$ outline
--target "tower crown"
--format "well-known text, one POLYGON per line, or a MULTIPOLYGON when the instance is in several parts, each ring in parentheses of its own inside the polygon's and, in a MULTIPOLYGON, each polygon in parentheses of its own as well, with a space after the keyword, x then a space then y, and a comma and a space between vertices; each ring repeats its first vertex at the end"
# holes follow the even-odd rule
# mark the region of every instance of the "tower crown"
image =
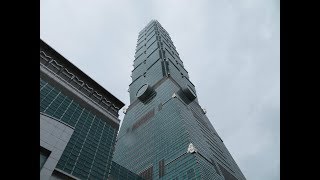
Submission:
MULTIPOLYGON (((134 68, 132 71, 132 82, 129 87, 130 91, 130 99, 131 105, 134 101, 139 100, 144 101, 144 96, 139 98, 140 92, 147 83, 150 91, 160 82, 165 78, 171 78, 176 84, 180 86, 184 95, 193 101, 196 97, 195 88, 193 84, 189 79, 188 73, 185 69, 183 63, 178 54, 169 34, 161 25, 157 20, 151 20, 146 27, 141 30, 138 37, 135 55, 134 64, 133 63, 134 68)), ((148 94, 152 94, 151 92, 148 94)))

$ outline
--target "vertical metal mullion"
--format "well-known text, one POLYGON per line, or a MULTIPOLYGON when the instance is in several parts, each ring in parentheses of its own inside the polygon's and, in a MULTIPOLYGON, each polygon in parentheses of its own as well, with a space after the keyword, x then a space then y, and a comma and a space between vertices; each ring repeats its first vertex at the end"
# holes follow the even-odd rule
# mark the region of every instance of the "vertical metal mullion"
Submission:
MULTIPOLYGON (((59 92, 55 97, 49 104, 44 111, 45 113, 47 110, 56 99, 61 93, 60 90, 59 92)), ((48 96, 51 92, 51 90, 49 94, 48 92, 48 96)), ((54 89, 53 87, 52 91, 54 89)), ((44 99, 45 99, 45 98, 44 97, 44 99)))

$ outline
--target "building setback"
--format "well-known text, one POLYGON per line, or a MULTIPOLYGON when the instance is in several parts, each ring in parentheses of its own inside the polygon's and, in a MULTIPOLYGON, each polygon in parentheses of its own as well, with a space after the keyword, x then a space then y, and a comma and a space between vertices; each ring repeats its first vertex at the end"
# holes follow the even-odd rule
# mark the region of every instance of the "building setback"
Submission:
POLYGON ((125 105, 115 97, 44 42, 40 38, 40 179, 44 180, 49 179, 107 179, 110 173, 111 166, 117 172, 119 169, 124 174, 130 174, 133 180, 141 178, 135 174, 111 162, 116 138, 119 127, 118 111, 125 105))
POLYGON ((113 160, 120 165, 140 175, 146 180, 157 179, 179 180, 184 179, 223 180, 245 180, 244 176, 206 115, 206 111, 200 107, 197 97, 195 88, 189 77, 188 73, 184 66, 168 33, 157 20, 152 20, 147 26, 140 31, 137 42, 135 57, 132 73, 132 82, 129 86, 130 98, 130 105, 125 112, 126 113, 118 136, 113 160))

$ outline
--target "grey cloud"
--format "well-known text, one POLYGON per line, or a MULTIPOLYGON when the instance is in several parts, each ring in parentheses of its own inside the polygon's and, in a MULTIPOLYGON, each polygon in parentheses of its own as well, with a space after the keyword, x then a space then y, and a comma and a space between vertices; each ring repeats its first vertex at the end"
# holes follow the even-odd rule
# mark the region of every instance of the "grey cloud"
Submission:
MULTIPOLYGON (((169 33, 190 76, 191 81, 195 84, 200 105, 208 110, 207 115, 246 177, 250 179, 268 180, 279 179, 279 133, 279 103, 280 79, 279 4, 279 0, 250 0, 240 1, 230 0, 226 1, 210 0, 177 0, 133 1, 129 0, 117 1, 94 0, 90 1, 80 0, 81 1, 63 0, 48 1, 44 0, 41 4, 40 33, 41 38, 122 101, 128 106, 129 100, 128 85, 132 82, 130 77, 138 32, 152 19, 157 19, 169 33)), ((124 118, 121 113, 120 119, 124 118)))

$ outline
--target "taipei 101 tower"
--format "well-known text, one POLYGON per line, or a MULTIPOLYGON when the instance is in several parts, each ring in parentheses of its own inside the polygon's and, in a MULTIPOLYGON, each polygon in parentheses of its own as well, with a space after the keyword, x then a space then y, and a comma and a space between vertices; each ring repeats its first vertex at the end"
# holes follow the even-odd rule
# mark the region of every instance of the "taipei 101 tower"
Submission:
POLYGON ((130 105, 124 110, 125 116, 117 138, 114 154, 113 161, 139 175, 147 180, 155 180, 157 179, 172 180, 197 179, 202 180, 246 180, 244 176, 206 115, 206 111, 199 105, 195 87, 189 78, 188 72, 184 67, 183 63, 167 31, 162 27, 158 21, 152 20, 147 26, 140 31, 138 38, 132 74, 132 82, 129 86, 130 100, 130 105))

